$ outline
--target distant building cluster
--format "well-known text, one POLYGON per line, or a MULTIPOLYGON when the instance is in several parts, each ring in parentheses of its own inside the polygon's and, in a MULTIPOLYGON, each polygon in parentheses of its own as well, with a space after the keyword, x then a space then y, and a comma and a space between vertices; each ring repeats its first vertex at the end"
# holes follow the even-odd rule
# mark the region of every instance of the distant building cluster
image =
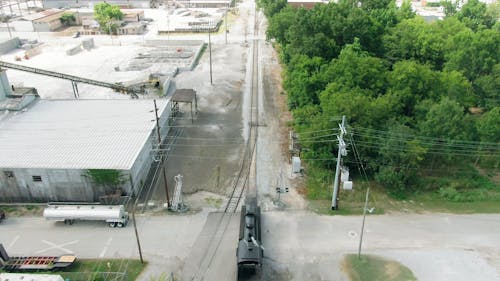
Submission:
POLYGON ((104 1, 100 0, 42 0, 42 6, 47 9, 50 8, 90 8, 92 9, 94 5, 99 3, 106 2, 112 5, 117 5, 123 8, 150 8, 153 1, 149 0, 108 0, 104 1))

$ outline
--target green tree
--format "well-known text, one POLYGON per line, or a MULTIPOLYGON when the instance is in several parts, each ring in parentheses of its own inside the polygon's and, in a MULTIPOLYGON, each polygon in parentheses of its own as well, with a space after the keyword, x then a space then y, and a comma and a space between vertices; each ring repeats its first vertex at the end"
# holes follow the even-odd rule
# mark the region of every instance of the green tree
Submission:
POLYGON ((366 90, 366 94, 378 96, 385 92, 387 86, 386 77, 386 68, 382 59, 370 56, 367 51, 363 51, 360 43, 358 39, 355 39, 354 43, 346 45, 341 52, 338 58, 332 61, 326 73, 327 77, 326 79, 332 83, 336 83, 337 86, 348 89, 358 88, 366 90))
POLYGON ((290 108, 295 108, 319 103, 318 93, 324 88, 325 83, 323 79, 322 69, 325 61, 319 57, 315 57, 311 58, 304 55, 297 55, 292 58, 289 68, 286 69, 285 74, 284 86, 288 94, 288 103, 290 108))
POLYGON ((416 14, 413 10, 412 8, 411 1, 409 0, 403 0, 401 7, 399 8, 397 13, 399 21, 401 21, 407 19, 414 18, 416 14))
POLYGON ((390 62, 394 63, 401 60, 406 60, 413 59, 423 64, 427 64, 431 65, 433 69, 441 70, 445 61, 444 56, 446 39, 449 35, 443 32, 440 23, 426 23, 421 17, 415 17, 401 22, 387 32, 383 37, 385 56, 390 62))
POLYGON ((500 54, 499 50, 500 42, 500 33, 489 29, 485 29, 475 33, 469 30, 464 30, 447 40, 446 52, 445 57, 447 61, 445 64, 445 70, 455 70, 460 71, 472 82, 480 76, 491 74, 495 65, 500 63, 500 54))
POLYGON ((394 121, 388 125, 387 133, 380 136, 379 147, 379 155, 377 158, 381 164, 375 177, 378 182, 385 186, 394 197, 404 197, 410 189, 416 185, 417 173, 418 169, 425 156, 427 149, 422 145, 418 139, 414 138, 414 131, 409 127, 394 121))
POLYGON ((269 19, 269 24, 266 33, 267 39, 275 38, 278 43, 284 45, 290 43, 286 39, 286 34, 294 23, 296 21, 297 9, 290 6, 285 7, 280 13, 274 14, 276 15, 269 19))
POLYGON ((306 55, 310 57, 321 57, 327 60, 329 60, 338 55, 339 49, 329 26, 330 19, 327 16, 325 8, 321 6, 315 6, 312 10, 308 10, 301 8, 296 10, 296 14, 293 21, 285 33, 285 40, 281 40, 286 44, 283 47, 285 62, 288 62, 290 58, 296 55, 306 55))
POLYGON ((423 65, 413 61, 405 61, 407 60, 396 63, 393 67, 393 71, 388 74, 388 79, 390 87, 390 91, 401 103, 404 107, 402 113, 407 116, 414 116, 414 108, 418 102, 424 99, 429 99, 438 100, 440 93, 440 77, 439 72, 434 71, 427 65, 423 65))
POLYGON ((66 12, 65 14, 64 12, 60 19, 61 23, 66 26, 70 26, 75 24, 76 21, 74 13, 70 13, 66 12))
MULTIPOLYGON (((445 2, 447 18, 429 24, 419 17, 415 17, 408 0, 398 10, 393 0, 338 0, 309 9, 288 7, 283 1, 259 0, 269 19, 268 40, 275 37, 282 61, 285 65, 284 86, 294 118, 294 128, 301 134, 302 156, 306 159, 322 159, 306 164, 319 168, 321 177, 335 166, 333 159, 337 149, 336 141, 329 132, 337 127, 338 117, 345 114, 354 130, 362 160, 378 181, 388 187, 394 195, 405 195, 409 187, 417 185, 416 177, 424 174, 419 171, 425 160, 432 156, 432 165, 455 164, 458 147, 468 146, 471 141, 483 140, 493 136, 499 120, 493 118, 500 96, 500 51, 500 23, 490 20, 498 18, 498 4, 486 7, 476 0, 472 0, 458 12, 453 2, 445 2), (480 106, 489 113, 480 117, 469 109, 480 106), (377 134, 388 129, 387 138, 380 138, 377 134), (425 140, 404 136, 423 135, 425 140), (371 129, 379 133, 368 133, 371 129)), ((481 153, 489 153, 489 147, 481 146, 481 153)), ((315 178, 315 183, 324 179, 315 178)))
POLYGON ((99 185, 102 185, 106 187, 115 189, 120 185, 126 182, 126 179, 124 175, 120 170, 106 169, 90 169, 85 172, 85 176, 89 177, 92 182, 99 185))
POLYGON ((269 18, 270 18, 277 14, 288 5, 286 0, 259 0, 258 2, 259 6, 263 7, 264 9, 264 14, 269 18))
POLYGON ((480 106, 489 109, 500 105, 500 63, 494 66, 492 72, 488 75, 484 75, 479 77, 475 80, 473 85, 475 89, 478 96, 480 106))
POLYGON ((456 71, 452 71, 448 72, 442 72, 439 78, 440 82, 440 95, 449 97, 451 99, 456 101, 465 108, 476 106, 479 102, 477 98, 474 93, 471 82, 460 72, 456 71))
POLYGON ((478 0, 470 0, 465 3, 460 10, 456 14, 457 18, 461 21, 465 23, 468 27, 475 31, 479 30, 483 28, 491 28, 497 19, 492 17, 494 14, 487 13, 487 8, 486 4, 481 2, 478 0))
POLYGON ((443 1, 441 1, 441 5, 444 9, 445 15, 448 17, 454 16, 457 12, 458 4, 458 0, 453 1, 447 0, 443 1))
POLYGON ((481 141, 485 142, 496 143, 500 143, 500 107, 496 107, 491 110, 483 114, 476 124, 478 133, 479 133, 481 141))
POLYGON ((117 21, 121 20, 123 18, 123 14, 118 6, 109 4, 110 3, 102 2, 104 3, 99 3, 94 6, 94 16, 96 20, 99 24, 101 29, 107 33, 116 32, 116 28, 118 27, 117 21))
POLYGON ((443 139, 444 140, 468 140, 470 133, 464 125, 464 110, 462 106, 456 102, 446 97, 443 97, 440 102, 433 105, 429 110, 424 121, 419 124, 421 134, 425 136, 443 139))

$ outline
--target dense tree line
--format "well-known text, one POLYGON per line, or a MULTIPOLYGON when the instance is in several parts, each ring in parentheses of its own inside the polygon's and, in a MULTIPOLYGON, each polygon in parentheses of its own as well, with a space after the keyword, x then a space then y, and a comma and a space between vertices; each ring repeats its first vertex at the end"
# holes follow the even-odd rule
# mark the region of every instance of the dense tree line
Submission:
POLYGON ((302 135, 303 159, 310 159, 309 165, 332 170, 337 148, 335 135, 339 116, 346 115, 352 130, 350 135, 354 141, 350 149, 360 153, 361 160, 354 157, 356 153, 350 153, 346 160, 353 167, 361 161, 375 178, 397 196, 418 185, 418 180, 429 167, 444 166, 466 161, 477 164, 498 166, 500 133, 500 42, 499 3, 488 6, 476 0, 471 0, 459 9, 451 2, 443 2, 447 16, 441 21, 427 22, 413 12, 408 1, 397 8, 393 0, 340 0, 336 3, 317 5, 312 9, 296 8, 287 5, 285 0, 260 0, 260 4, 269 20, 267 39, 274 39, 284 66, 284 86, 288 96, 288 104, 293 113, 295 129, 302 135))

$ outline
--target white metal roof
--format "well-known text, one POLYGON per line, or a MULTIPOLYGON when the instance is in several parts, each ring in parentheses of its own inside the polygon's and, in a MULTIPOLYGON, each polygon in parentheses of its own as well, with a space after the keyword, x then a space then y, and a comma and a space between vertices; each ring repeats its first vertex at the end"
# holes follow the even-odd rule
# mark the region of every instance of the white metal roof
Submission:
MULTIPOLYGON (((130 169, 155 126, 154 106, 152 100, 42 100, 24 112, 11 113, 8 118, 0 119, 0 168, 41 168, 64 169, 130 169)), ((159 117, 167 106, 168 100, 157 100, 159 117)))
POLYGON ((42 274, 17 273, 0 273, 0 281, 62 281, 64 280, 60 275, 42 274))

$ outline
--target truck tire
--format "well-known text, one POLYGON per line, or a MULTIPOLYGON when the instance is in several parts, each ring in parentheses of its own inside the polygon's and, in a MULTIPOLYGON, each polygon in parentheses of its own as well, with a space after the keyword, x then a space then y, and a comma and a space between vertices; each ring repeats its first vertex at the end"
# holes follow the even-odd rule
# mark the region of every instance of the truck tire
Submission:
POLYGON ((117 225, 117 227, 121 228, 125 226, 124 225, 122 222, 118 222, 117 225))
POLYGON ((116 223, 114 222, 110 222, 109 225, 109 227, 113 228, 116 227, 116 223))

